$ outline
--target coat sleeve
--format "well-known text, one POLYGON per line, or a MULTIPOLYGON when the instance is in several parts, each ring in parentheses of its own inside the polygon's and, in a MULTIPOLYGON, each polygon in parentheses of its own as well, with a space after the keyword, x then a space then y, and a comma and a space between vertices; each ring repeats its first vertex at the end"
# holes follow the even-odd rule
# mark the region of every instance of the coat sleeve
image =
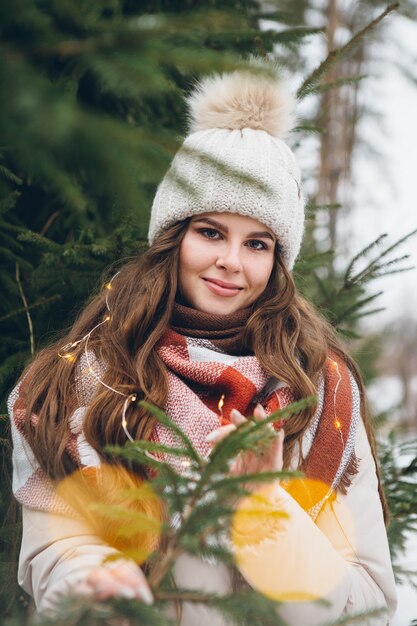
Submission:
MULTIPOLYGON (((84 581, 92 569, 103 564, 107 556, 119 554, 116 550, 103 543, 82 521, 59 515, 22 506, 23 532, 18 571, 18 582, 34 599, 38 612, 53 612, 62 598, 71 594, 78 583, 84 581)), ((138 566, 132 561, 123 560, 135 570, 138 566)))
POLYGON ((374 461, 364 426, 361 419, 355 441, 355 454, 360 461, 358 474, 354 477, 346 495, 338 494, 336 500, 327 502, 315 523, 290 495, 277 482, 271 487, 268 496, 278 510, 283 511, 287 517, 281 520, 277 532, 257 543, 256 547, 248 546, 239 550, 238 561, 242 572, 252 586, 269 590, 269 594, 282 601, 279 610, 281 617, 291 626, 314 626, 324 623, 331 623, 341 617, 368 612, 374 609, 383 609, 378 616, 360 622, 367 626, 385 626, 390 623, 396 607, 396 591, 382 509, 378 493, 378 485, 374 461))

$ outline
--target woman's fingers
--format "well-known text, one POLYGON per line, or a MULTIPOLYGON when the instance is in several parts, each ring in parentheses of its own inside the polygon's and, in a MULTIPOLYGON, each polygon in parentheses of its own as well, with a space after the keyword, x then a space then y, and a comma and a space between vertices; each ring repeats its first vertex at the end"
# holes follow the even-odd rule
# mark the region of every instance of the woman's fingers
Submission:
POLYGON ((253 414, 256 420, 256 421, 260 421, 266 418, 267 416, 265 410, 262 405, 258 403, 255 408, 253 414))
POLYGON ((115 597, 122 597, 128 599, 137 599, 147 604, 152 604, 154 600, 150 589, 146 579, 142 571, 126 564, 122 564, 114 567, 107 567, 103 566, 95 568, 89 573, 85 583, 90 589, 90 593, 100 600, 104 600, 115 597))
POLYGON ((276 436, 273 441, 272 446, 272 453, 273 471, 281 471, 283 467, 283 462, 284 440, 285 437, 283 429, 280 429, 276 434, 276 436))
POLYGON ((91 587, 92 594, 98 599, 103 600, 113 597, 117 595, 117 584, 115 584, 109 570, 103 567, 97 567, 90 572, 86 580, 87 584, 91 587))
MULTIPOLYGON (((258 453, 251 451, 241 452, 232 464, 230 468, 231 475, 237 475, 250 472, 275 471, 281 471, 283 466, 283 451, 284 433, 282 429, 276 433, 271 423, 266 426, 276 435, 268 445, 267 449, 258 453)), ((238 410, 233 409, 230 414, 231 423, 221 427, 213 431, 206 437, 206 441, 213 446, 221 441, 242 424, 248 421, 238 410)), ((257 422, 264 420, 267 416, 266 410, 259 403, 254 410, 254 417, 257 422)))
MULTIPOLYGON (((255 408, 254 411, 254 417, 257 422, 261 421, 267 418, 268 416, 264 408, 261 404, 258 403, 255 408)), ((274 431, 274 427, 271 423, 267 423, 265 428, 269 428, 272 431, 274 431)))
POLYGON ((127 586, 133 590, 136 597, 148 605, 153 604, 154 599, 146 578, 143 572, 140 568, 133 568, 125 564, 121 564, 121 565, 111 570, 114 577, 122 586, 127 586))
POLYGON ((237 427, 244 423, 248 421, 237 409, 232 409, 230 413, 230 418, 232 423, 237 427))
POLYGON ((228 424, 217 429, 213 431, 208 435, 206 437, 206 442, 213 444, 219 442, 236 429, 236 426, 233 424, 228 424))
POLYGON ((80 581, 75 584, 73 588, 74 594, 79 596, 86 597, 90 597, 92 594, 92 590, 91 586, 84 581, 80 581))
MULTIPOLYGON (((263 406, 262 405, 258 403, 255 408, 254 411, 254 417, 257 422, 261 421, 267 418, 268 416, 263 406)), ((270 422, 266 425, 268 429, 274 430, 273 425, 270 422)))
POLYGON ((87 584, 93 587, 96 587, 111 580, 111 577, 107 568, 100 566, 91 570, 88 575, 86 579, 87 584))
MULTIPOLYGON (((231 424, 226 425, 219 428, 213 431, 206 437, 206 441, 210 443, 217 443, 222 439, 235 430, 235 428, 248 421, 237 409, 231 409, 230 416, 231 424)), ((266 414, 264 408, 259 403, 254 410, 254 415, 258 422, 259 421, 266 418, 266 414)))

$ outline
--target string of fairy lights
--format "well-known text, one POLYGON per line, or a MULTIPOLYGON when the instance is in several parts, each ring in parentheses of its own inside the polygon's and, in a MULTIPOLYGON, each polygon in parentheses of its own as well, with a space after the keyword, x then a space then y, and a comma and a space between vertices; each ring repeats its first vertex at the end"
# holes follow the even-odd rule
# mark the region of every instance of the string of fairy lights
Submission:
POLYGON ((112 285, 113 281, 120 272, 117 272, 105 286, 107 291, 105 300, 106 306, 108 312, 102 321, 97 324, 85 335, 80 339, 74 342, 69 343, 62 347, 58 354, 62 358, 70 362, 74 361, 77 357, 70 351, 84 341, 84 353, 87 364, 87 369, 97 382, 111 391, 125 398, 122 410, 121 424, 124 432, 129 441, 133 442, 134 440, 127 427, 127 423, 126 414, 128 406, 132 403, 136 401, 137 397, 136 393, 127 394, 116 389, 105 383, 95 371, 89 357, 88 343, 93 332, 98 328, 111 320, 111 312, 108 299, 109 293, 112 289, 112 285))
POLYGON ((338 380, 335 386, 333 397, 333 409, 334 425, 340 436, 342 445, 342 449, 344 450, 345 446, 343 434, 342 429, 342 423, 337 415, 336 404, 336 398, 338 389, 342 379, 339 369, 338 363, 329 357, 327 357, 331 363, 331 367, 335 370, 338 376, 338 380))
MULTIPOLYGON (((87 370, 99 384, 111 391, 125 398, 122 409, 121 422, 122 428, 127 438, 130 442, 134 442, 134 439, 128 430, 126 414, 129 406, 137 400, 137 394, 133 393, 127 394, 116 389, 104 382, 94 369, 89 357, 88 345, 91 335, 101 326, 111 320, 111 311, 108 298, 111 290, 113 281, 120 272, 117 272, 104 287, 107 291, 105 301, 107 313, 103 320, 94 326, 90 331, 77 341, 71 342, 63 346, 58 353, 58 356, 69 362, 75 361, 77 357, 71 350, 84 342, 84 353, 87 364, 87 370)), ((338 377, 333 396, 333 400, 334 426, 340 435, 343 451, 345 446, 342 429, 342 423, 337 415, 336 404, 336 398, 338 389, 342 379, 337 362, 329 357, 327 357, 336 373, 338 377)), ((224 393, 222 394, 218 404, 220 418, 223 418, 224 393)))

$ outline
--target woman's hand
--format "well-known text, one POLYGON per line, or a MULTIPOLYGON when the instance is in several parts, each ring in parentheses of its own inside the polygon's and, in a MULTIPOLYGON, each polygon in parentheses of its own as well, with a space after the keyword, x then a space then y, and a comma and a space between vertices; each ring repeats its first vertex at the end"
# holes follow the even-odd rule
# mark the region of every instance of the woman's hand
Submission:
POLYGON ((136 599, 149 605, 154 603, 154 599, 152 593, 145 576, 141 569, 133 563, 121 562, 115 562, 115 564, 99 566, 90 571, 85 581, 78 584, 74 591, 78 594, 84 596, 93 597, 98 600, 106 600, 112 598, 117 598, 136 599))
MULTIPOLYGON (((240 453, 234 462, 230 470, 233 475, 243 475, 247 473, 258 473, 270 471, 281 471, 283 467, 283 453, 284 431, 280 429, 269 446, 260 452, 246 451, 240 453)), ((231 424, 218 428, 209 434, 205 440, 214 446, 236 429, 241 424, 248 421, 239 411, 233 409, 230 414, 231 424)), ((260 421, 268 417, 262 406, 259 403, 254 410, 254 417, 256 421, 260 421)), ((272 429, 272 425, 267 426, 272 429)))

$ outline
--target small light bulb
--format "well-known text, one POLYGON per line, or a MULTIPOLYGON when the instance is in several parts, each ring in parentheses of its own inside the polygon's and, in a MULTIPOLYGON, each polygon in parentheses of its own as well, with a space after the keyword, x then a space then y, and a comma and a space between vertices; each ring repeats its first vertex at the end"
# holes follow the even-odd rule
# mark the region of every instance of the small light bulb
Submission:
POLYGON ((58 356, 69 362, 71 362, 75 361, 75 357, 76 358, 72 353, 66 352, 64 353, 58 353, 58 356))
POLYGON ((336 429, 340 430, 341 428, 341 423, 337 418, 334 423, 334 424, 336 428, 336 429))

